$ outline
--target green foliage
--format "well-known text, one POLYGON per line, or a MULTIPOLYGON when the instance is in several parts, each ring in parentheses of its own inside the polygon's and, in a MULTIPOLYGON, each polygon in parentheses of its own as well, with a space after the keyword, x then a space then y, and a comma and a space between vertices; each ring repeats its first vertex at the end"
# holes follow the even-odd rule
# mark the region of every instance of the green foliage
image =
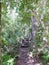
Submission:
POLYGON ((2 56, 2 61, 5 62, 10 59, 10 56, 6 54, 2 56))
POLYGON ((49 60, 49 55, 45 55, 41 57, 44 59, 47 63, 49 60))
POLYGON ((42 42, 42 37, 43 29, 41 25, 42 24, 39 24, 37 33, 36 34, 35 42, 37 47, 40 46, 41 46, 42 42))
POLYGON ((23 24, 27 23, 25 24, 30 25, 30 19, 31 21, 30 14, 31 13, 24 13, 26 12, 22 13, 22 16, 23 18, 21 22, 23 24))
POLYGON ((41 52, 44 54, 39 58, 41 58, 43 63, 46 64, 49 62, 49 55, 47 53, 41 52))
MULTIPOLYGON (((36 50, 33 53, 35 55, 37 53, 38 54, 39 53, 39 56, 42 61, 44 64, 47 64, 49 62, 49 54, 48 54, 48 50, 47 50, 48 48, 43 47, 43 40, 42 39, 43 39, 43 36, 42 36, 43 35, 43 31, 44 31, 43 27, 41 26, 41 24, 39 24, 38 29, 36 34, 36 38, 35 38, 35 46, 36 46, 36 50), (40 49, 39 49, 39 51, 37 51, 38 50, 38 48, 41 48, 42 50, 40 51, 40 49), (39 51, 41 52, 39 53, 39 51)), ((45 45, 44 46, 45 46, 45 45)))
POLYGON ((13 63, 14 59, 15 58, 12 58, 8 55, 6 54, 2 56, 2 63, 3 61, 2 65, 14 65, 14 61, 13 63))
MULTIPOLYGON (((40 24, 38 24, 37 30, 35 38, 35 44, 36 48, 35 53, 37 52, 36 49, 37 51, 39 47, 42 48, 43 48, 43 43, 44 45, 43 41, 43 37, 44 35, 47 39, 49 44, 49 0, 47 0, 47 3, 46 0, 19 0, 21 1, 17 0, 2 0, 2 9, 0 10, 2 10, 1 14, 2 18, 1 17, 2 25, 2 29, 1 33, 3 33, 1 35, 3 46, 7 46, 8 49, 9 50, 8 46, 9 48, 10 46, 10 53, 12 48, 13 50, 13 47, 15 51, 16 50, 16 53, 15 52, 14 50, 14 56, 15 54, 17 55, 17 49, 19 46, 21 41, 20 40, 21 38, 28 37, 30 32, 32 33, 33 32, 31 27, 31 30, 30 28, 30 24, 32 28, 33 23, 32 25, 31 22, 32 24, 31 20, 31 16, 35 16, 35 20, 36 18, 37 20, 40 24), (44 26, 45 29, 43 29, 41 22, 43 22, 44 26), (14 46, 15 47, 12 46, 13 44, 14 46), (32 11, 32 15, 31 13, 32 11)), ((10 56, 5 54, 6 53, 2 53, 6 55, 3 56, 3 65, 13 65, 13 62, 12 63, 12 64, 11 64, 7 62, 10 58, 10 56)), ((47 62, 49 59, 49 55, 47 54, 46 53, 46 50, 44 50, 45 48, 41 51, 44 51, 45 51, 45 54, 44 52, 42 52, 43 54, 42 59, 43 57, 44 62, 47 62)))

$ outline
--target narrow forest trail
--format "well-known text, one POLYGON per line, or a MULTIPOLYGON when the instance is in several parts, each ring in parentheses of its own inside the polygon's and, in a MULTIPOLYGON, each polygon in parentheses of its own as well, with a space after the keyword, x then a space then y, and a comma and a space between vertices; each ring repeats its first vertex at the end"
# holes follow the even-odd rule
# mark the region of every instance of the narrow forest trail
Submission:
POLYGON ((39 61, 40 60, 33 57, 31 52, 30 52, 28 47, 24 48, 25 47, 20 47, 19 50, 19 57, 17 61, 15 62, 17 62, 16 65, 41 65, 43 64, 39 61))

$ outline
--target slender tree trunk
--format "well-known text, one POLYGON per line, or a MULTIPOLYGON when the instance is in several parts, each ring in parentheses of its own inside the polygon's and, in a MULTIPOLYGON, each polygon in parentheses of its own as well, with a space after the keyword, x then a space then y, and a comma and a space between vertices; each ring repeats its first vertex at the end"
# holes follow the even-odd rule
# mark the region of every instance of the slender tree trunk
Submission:
POLYGON ((32 30, 32 34, 31 35, 32 37, 31 46, 33 50, 33 46, 35 45, 35 37, 36 35, 38 22, 36 20, 35 16, 32 16, 31 14, 31 20, 32 30))
POLYGON ((37 30, 38 22, 35 17, 36 16, 32 16, 31 14, 31 19, 32 31, 32 38, 34 42, 34 39, 36 35, 37 30))

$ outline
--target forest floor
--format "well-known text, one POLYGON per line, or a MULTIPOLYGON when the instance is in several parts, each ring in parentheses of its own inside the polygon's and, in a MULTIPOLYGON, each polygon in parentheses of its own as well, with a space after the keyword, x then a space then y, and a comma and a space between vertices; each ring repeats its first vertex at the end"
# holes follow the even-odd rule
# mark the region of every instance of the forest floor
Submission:
POLYGON ((32 55, 32 52, 30 52, 28 47, 24 48, 25 47, 20 47, 19 50, 19 57, 16 62, 18 62, 14 65, 43 65, 38 58, 34 58, 32 55))

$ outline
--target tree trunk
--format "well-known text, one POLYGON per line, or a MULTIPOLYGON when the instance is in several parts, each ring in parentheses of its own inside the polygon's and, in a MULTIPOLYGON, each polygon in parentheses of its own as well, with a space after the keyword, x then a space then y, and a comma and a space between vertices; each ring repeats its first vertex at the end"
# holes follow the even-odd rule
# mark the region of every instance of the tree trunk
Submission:
POLYGON ((31 22, 32 28, 32 32, 31 37, 32 35, 31 47, 33 50, 33 46, 35 45, 35 37, 36 35, 38 22, 36 20, 35 16, 32 16, 31 14, 31 22))

